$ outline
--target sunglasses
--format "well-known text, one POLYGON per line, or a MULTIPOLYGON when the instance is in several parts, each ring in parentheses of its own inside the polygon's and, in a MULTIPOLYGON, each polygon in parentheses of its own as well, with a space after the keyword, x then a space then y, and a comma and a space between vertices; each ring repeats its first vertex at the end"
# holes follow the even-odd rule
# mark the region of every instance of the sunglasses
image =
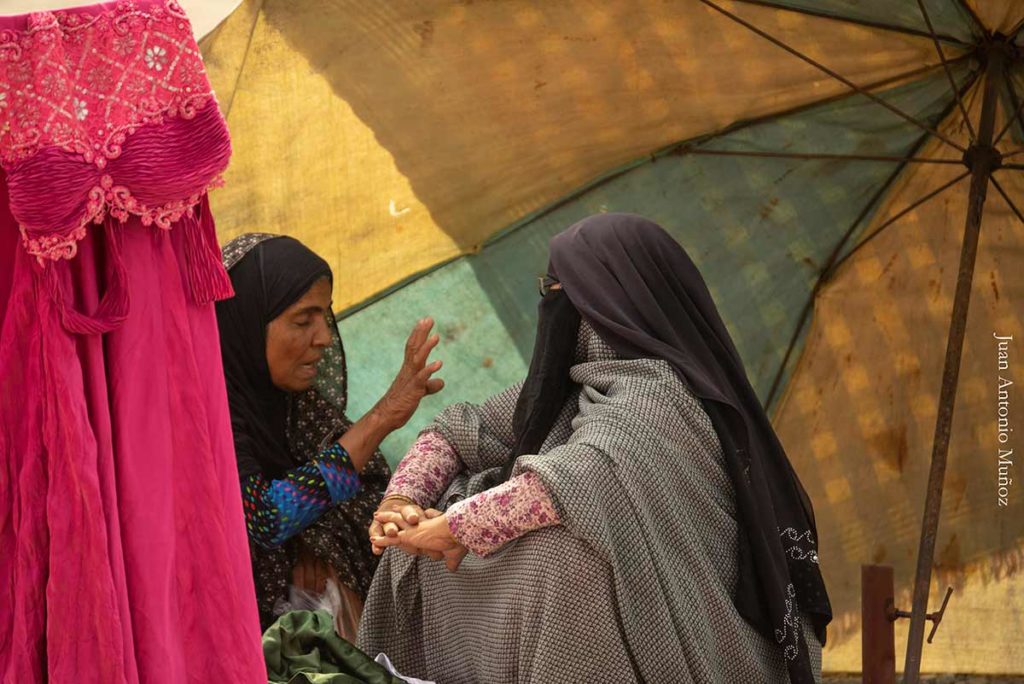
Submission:
POLYGON ((542 276, 538 278, 539 293, 542 297, 547 295, 551 290, 560 290, 561 286, 560 282, 549 276, 542 276))

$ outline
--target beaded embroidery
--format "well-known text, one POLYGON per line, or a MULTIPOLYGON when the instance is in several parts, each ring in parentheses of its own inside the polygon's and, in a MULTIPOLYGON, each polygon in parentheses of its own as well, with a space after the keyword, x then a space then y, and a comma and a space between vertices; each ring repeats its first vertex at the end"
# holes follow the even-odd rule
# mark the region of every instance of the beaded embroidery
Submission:
POLYGON ((794 528, 788 527, 780 533, 780 537, 791 542, 797 542, 792 545, 787 547, 785 551, 786 555, 795 560, 806 560, 816 564, 819 562, 817 553, 814 547, 814 540, 812 539, 810 529, 801 534, 794 528), (800 542, 806 542, 810 548, 804 549, 796 544, 800 542))
POLYGON ((29 27, 22 31, 0 31, 0 160, 7 167, 53 145, 75 154, 103 169, 109 160, 120 156, 125 139, 144 125, 176 117, 190 119, 214 98, 187 16, 175 0, 145 3, 122 1, 110 10, 95 13, 79 10, 40 12, 29 15, 29 27))
MULTIPOLYGON (((0 162, 10 174, 17 173, 17 165, 45 149, 54 148, 68 152, 101 171, 122 154, 126 139, 144 126, 164 123, 172 119, 192 119, 214 99, 188 19, 176 0, 125 0, 106 10, 80 9, 28 14, 25 29, 0 31, 0 162)), ((71 228, 54 226, 51 233, 21 226, 23 245, 41 263, 74 257, 90 223, 101 224, 108 215, 124 223, 132 215, 139 216, 144 224, 167 228, 192 211, 208 190, 223 184, 214 169, 209 180, 182 197, 147 206, 109 174, 102 174, 88 192, 88 200, 78 224, 71 228)))

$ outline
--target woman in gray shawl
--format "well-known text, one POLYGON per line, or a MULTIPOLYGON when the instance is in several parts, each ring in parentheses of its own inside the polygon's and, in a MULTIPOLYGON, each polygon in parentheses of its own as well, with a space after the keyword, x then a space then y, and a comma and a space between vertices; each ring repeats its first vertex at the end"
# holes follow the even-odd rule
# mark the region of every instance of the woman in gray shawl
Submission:
POLYGON ((543 283, 536 345, 527 380, 480 405, 449 406, 423 433, 394 475, 384 499, 406 503, 400 513, 379 512, 369 534, 377 552, 394 545, 383 557, 367 599, 358 643, 367 653, 387 652, 401 672, 442 682, 819 682, 820 654, 831 612, 819 569, 813 510, 748 380, 741 361, 698 270, 679 245, 656 224, 635 215, 607 214, 583 220, 551 240, 548 278, 543 283))

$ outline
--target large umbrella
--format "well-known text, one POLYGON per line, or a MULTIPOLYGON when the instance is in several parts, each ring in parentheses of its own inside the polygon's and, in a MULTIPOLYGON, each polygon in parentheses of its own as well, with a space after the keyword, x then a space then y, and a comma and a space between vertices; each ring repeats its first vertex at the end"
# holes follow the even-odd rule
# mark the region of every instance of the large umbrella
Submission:
POLYGON ((615 3, 448 0, 395 2, 247 0, 202 46, 236 145, 227 187, 213 197, 221 235, 266 228, 295 234, 330 259, 337 275, 335 301, 349 350, 355 403, 367 407, 386 385, 410 322, 428 312, 440 322, 449 388, 387 444, 393 461, 434 409, 454 400, 479 400, 525 374, 537 301, 531 284, 546 265, 546 239, 582 216, 599 211, 636 211, 671 230, 700 266, 791 458, 816 503, 823 566, 836 612, 825 661, 831 671, 859 670, 859 565, 875 561, 895 566, 900 607, 915 609, 909 636, 901 624, 898 639, 907 646, 908 670, 1024 673, 1024 653, 1014 645, 1024 621, 1017 573, 1024 554, 1024 505, 1011 484, 1000 506, 999 443, 997 383, 1015 371, 998 369, 998 336, 1021 338, 1022 224, 1021 130, 1016 122, 1022 73, 1018 43, 1024 10, 1018 3, 945 0, 818 0, 759 2, 633 0, 615 3), (928 593, 939 581, 959 588, 934 645, 919 659, 928 593), (983 630, 997 614, 1001 629, 983 630))

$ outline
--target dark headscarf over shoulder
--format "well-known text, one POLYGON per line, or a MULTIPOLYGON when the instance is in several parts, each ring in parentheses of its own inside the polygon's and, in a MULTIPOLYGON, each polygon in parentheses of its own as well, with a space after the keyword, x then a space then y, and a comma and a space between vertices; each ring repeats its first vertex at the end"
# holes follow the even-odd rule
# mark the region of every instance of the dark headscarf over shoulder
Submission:
POLYGON ((233 264, 230 260, 232 256, 227 250, 225 256, 236 295, 233 299, 218 302, 216 306, 234 439, 240 474, 243 478, 257 472, 273 477, 297 464, 291 455, 286 437, 289 395, 273 385, 266 357, 267 325, 297 301, 321 278, 334 279, 328 263, 297 240, 289 237, 254 234, 250 240, 256 243, 242 253, 233 264))
MULTIPOLYGON (((723 447, 726 467, 736 491, 739 528, 739 574, 735 595, 737 610, 759 631, 774 642, 776 630, 784 630, 793 618, 793 602, 813 619, 819 640, 824 644, 826 624, 831 620, 831 608, 817 561, 817 535, 812 506, 745 372, 745 368, 698 269, 678 243, 657 224, 637 215, 612 213, 586 218, 551 239, 549 272, 564 288, 543 297, 537 341, 528 377, 516 408, 514 457, 535 451, 546 435, 571 386, 566 369, 573 353, 576 322, 581 315, 616 353, 626 359, 650 358, 666 360, 689 390, 701 400, 723 447), (800 559, 789 557, 783 542, 798 539, 806 546, 800 559)), ((787 659, 793 682, 813 681, 805 643, 800 644, 798 659, 787 659)))

